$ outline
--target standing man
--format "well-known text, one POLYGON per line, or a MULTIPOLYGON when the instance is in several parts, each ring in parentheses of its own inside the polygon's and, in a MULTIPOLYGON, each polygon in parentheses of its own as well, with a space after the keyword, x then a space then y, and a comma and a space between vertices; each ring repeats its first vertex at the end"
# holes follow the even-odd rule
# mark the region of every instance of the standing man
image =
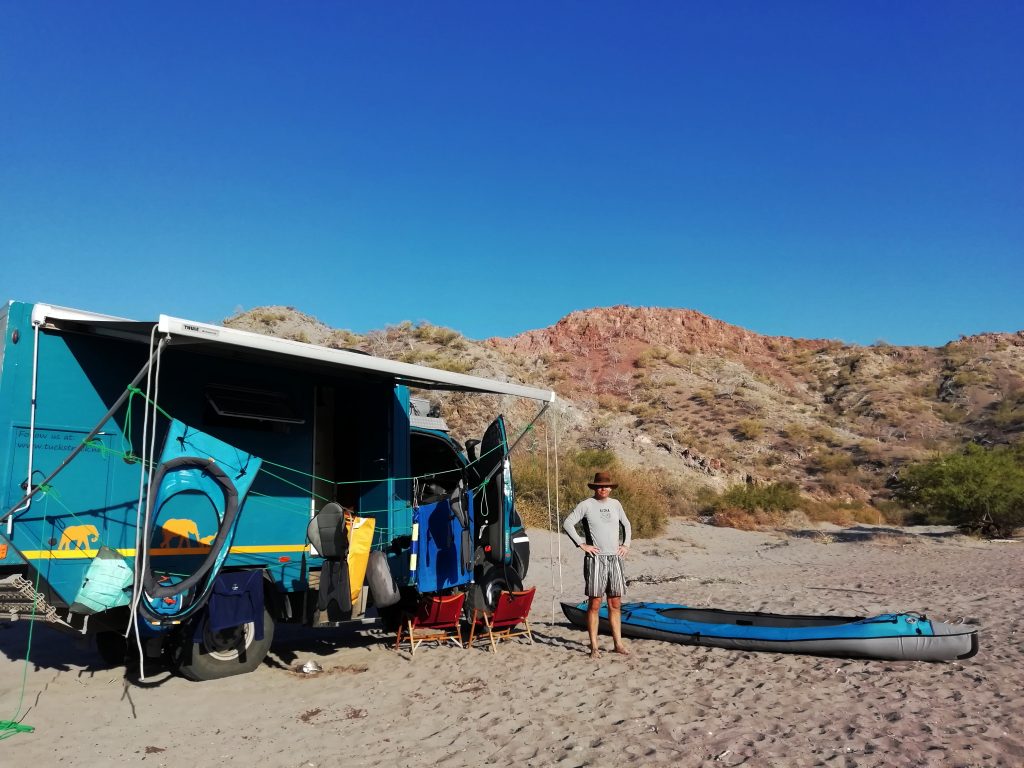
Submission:
POLYGON ((628 552, 631 541, 631 525, 620 503, 610 497, 612 490, 617 487, 607 472, 597 472, 588 487, 594 490, 594 496, 582 501, 564 521, 563 529, 576 545, 585 552, 584 569, 585 588, 588 599, 587 623, 590 642, 590 656, 595 659, 601 657, 598 641, 599 610, 603 598, 607 596, 609 619, 615 652, 625 655, 630 654, 621 639, 621 600, 626 588, 622 561, 628 552), (585 542, 578 534, 575 527, 581 520, 584 526, 585 542), (624 531, 624 541, 620 544, 620 523, 624 531))

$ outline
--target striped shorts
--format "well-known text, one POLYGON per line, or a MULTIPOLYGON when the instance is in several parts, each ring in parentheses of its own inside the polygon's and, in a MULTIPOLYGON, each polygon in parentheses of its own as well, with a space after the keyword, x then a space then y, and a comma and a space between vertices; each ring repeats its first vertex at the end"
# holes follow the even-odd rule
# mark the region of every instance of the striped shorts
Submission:
POLYGON ((627 589, 622 560, 618 555, 594 555, 586 554, 584 560, 584 570, 585 590, 587 597, 622 597, 627 589))

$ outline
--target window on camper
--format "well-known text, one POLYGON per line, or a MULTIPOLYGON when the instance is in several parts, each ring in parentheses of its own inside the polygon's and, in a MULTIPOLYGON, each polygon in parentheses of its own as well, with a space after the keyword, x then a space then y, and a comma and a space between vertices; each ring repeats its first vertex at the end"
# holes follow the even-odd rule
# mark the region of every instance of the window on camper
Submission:
POLYGON ((269 429, 283 425, 303 424, 306 420, 297 414, 290 397, 286 394, 281 392, 224 385, 209 385, 205 391, 207 406, 206 418, 208 423, 269 429))
POLYGON ((450 494, 462 479, 464 465, 452 443, 438 435, 413 432, 411 442, 411 464, 413 477, 418 478, 421 498, 429 490, 427 486, 432 485, 439 486, 446 494, 450 494))

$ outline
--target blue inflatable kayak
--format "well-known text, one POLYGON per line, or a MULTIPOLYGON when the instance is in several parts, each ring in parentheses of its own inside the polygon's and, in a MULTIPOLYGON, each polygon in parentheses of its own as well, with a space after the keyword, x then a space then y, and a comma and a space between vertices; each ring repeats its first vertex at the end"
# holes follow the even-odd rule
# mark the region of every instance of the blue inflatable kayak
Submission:
MULTIPOLYGON (((622 604, 622 634, 627 637, 653 639, 738 650, 795 653, 829 656, 875 658, 879 659, 939 661, 971 658, 978 652, 977 627, 939 622, 915 613, 885 614, 872 617, 814 616, 789 615, 696 608, 674 604, 637 602, 622 604)), ((587 602, 577 604, 562 603, 563 611, 571 623, 586 628, 587 602)), ((601 631, 609 632, 607 605, 601 605, 599 622, 601 631)))

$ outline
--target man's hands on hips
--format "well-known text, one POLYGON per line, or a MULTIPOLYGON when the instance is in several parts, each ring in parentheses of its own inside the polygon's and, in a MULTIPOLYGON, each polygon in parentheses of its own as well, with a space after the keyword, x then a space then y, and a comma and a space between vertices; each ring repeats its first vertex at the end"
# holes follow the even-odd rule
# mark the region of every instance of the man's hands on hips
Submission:
MULTIPOLYGON (((596 555, 602 554, 601 553, 600 549, 596 546, 588 544, 581 544, 579 548, 587 554, 596 555)), ((620 557, 626 557, 629 551, 629 547, 623 545, 618 546, 617 555, 620 557)))

